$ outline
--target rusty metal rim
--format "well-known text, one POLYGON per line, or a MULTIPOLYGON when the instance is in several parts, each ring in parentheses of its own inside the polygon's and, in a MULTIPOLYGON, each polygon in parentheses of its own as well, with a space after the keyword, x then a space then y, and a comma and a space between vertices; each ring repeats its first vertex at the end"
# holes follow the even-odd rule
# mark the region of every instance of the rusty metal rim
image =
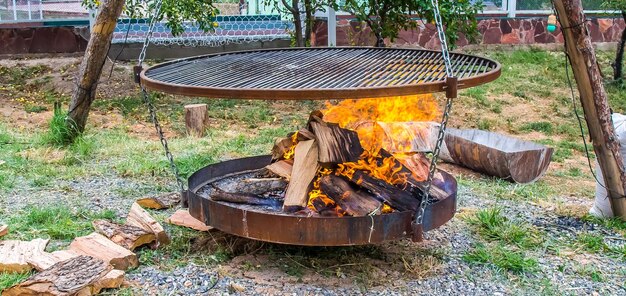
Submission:
POLYGON ((190 176, 188 180, 190 189, 187 195, 189 210, 192 216, 208 225, 228 233, 257 240, 275 243, 296 245, 319 246, 341 246, 371 244, 408 237, 418 241, 422 239, 422 231, 427 231, 443 225, 453 217, 456 210, 456 180, 450 175, 442 171, 451 183, 450 197, 427 206, 423 225, 412 225, 413 212, 396 212, 388 214, 364 217, 307 217, 285 214, 277 214, 241 208, 225 202, 217 202, 196 194, 200 188, 208 183, 227 176, 253 170, 259 169, 270 163, 271 155, 260 156, 231 160, 206 166, 190 176))
MULTIPOLYGON (((190 86, 164 82, 149 78, 146 74, 147 71, 182 61, 189 61, 214 56, 257 52, 262 51, 295 50, 301 50, 304 48, 284 48, 282 49, 257 49, 205 55, 162 63, 143 70, 140 75, 142 85, 150 89, 172 94, 188 96, 199 96, 213 98, 229 98, 275 100, 319 100, 352 98, 354 99, 422 94, 445 91, 445 81, 423 83, 412 85, 369 87, 341 88, 326 89, 322 88, 305 89, 257 88, 235 88, 190 86)), ((492 71, 467 78, 459 79, 459 90, 488 83, 498 78, 501 73, 501 66, 497 61, 472 55, 458 53, 460 55, 478 58, 494 63, 496 67, 492 71)), ((396 48, 384 48, 388 50, 410 50, 432 52, 438 52, 431 50, 396 48)), ((331 49, 370 49, 373 47, 334 47, 331 49)), ((318 50, 329 49, 326 47, 317 47, 304 49, 309 50, 318 50)))

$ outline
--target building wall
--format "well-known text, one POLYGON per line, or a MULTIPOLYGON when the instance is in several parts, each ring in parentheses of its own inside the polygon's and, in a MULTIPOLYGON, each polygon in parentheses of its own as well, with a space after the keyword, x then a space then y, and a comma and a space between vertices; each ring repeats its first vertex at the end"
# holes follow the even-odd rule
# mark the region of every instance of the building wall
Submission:
MULTIPOLYGON (((558 29, 552 33, 546 31, 547 17, 539 18, 493 18, 480 20, 478 24, 479 35, 477 39, 478 44, 506 44, 519 45, 559 43, 563 42, 562 32, 558 29)), ((370 30, 360 23, 349 19, 342 19, 337 21, 337 46, 374 45, 375 39, 370 30)), ((401 31, 398 39, 393 42, 387 41, 387 45, 402 45, 417 46, 432 49, 440 49, 440 44, 436 34, 436 27, 432 24, 422 24, 421 28, 409 31, 401 31)), ((594 18, 589 23, 589 29, 593 42, 618 42, 622 31, 626 26, 622 18, 594 18)), ((326 21, 318 20, 314 27, 313 45, 318 46, 327 46, 327 26, 326 21)), ((468 45, 468 40, 462 35, 456 45, 460 47, 468 45)))
POLYGON ((28 28, 0 28, 0 54, 18 54, 41 53, 65 53, 84 52, 88 41, 79 35, 79 29, 72 27, 32 27, 28 28))

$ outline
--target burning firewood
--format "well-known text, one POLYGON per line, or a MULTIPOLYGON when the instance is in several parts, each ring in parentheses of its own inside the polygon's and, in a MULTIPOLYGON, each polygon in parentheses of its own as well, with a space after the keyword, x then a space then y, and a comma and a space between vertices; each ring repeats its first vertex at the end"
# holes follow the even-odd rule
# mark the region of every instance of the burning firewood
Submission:
POLYGON ((312 183, 318 170, 318 146, 314 140, 310 140, 299 142, 295 148, 295 156, 291 179, 285 194, 285 198, 283 206, 283 210, 288 211, 295 211, 305 208, 308 202, 308 194, 311 189, 312 183))
POLYGON ((342 178, 334 175, 329 175, 321 178, 320 183, 321 192, 333 200, 340 206, 343 211, 352 216, 365 216, 371 214, 381 214, 382 203, 369 193, 354 187, 349 182, 342 178))
POLYGON ((324 166, 330 166, 347 162, 356 162, 364 152, 359 140, 358 134, 354 131, 342 128, 336 124, 324 122, 321 118, 312 115, 310 120, 309 125, 316 137, 318 143, 319 153, 319 163, 324 166))
POLYGON ((214 187, 213 191, 210 195, 211 199, 218 201, 223 201, 235 203, 247 204, 254 205, 267 206, 279 208, 281 207, 281 201, 276 199, 268 198, 262 198, 258 195, 246 193, 234 193, 226 192, 218 188, 214 187))
POLYGON ((408 211, 406 210, 414 211, 418 208, 420 201, 420 196, 417 196, 408 191, 399 188, 383 180, 378 179, 371 176, 365 172, 360 170, 356 170, 350 179, 354 183, 368 190, 378 198, 383 200, 393 208, 402 211, 408 211))
POLYGON ((280 191, 284 190, 287 186, 287 182, 280 178, 248 178, 241 180, 234 180, 227 182, 223 182, 218 186, 220 190, 228 192, 235 192, 253 195, 261 195, 270 192, 280 191))

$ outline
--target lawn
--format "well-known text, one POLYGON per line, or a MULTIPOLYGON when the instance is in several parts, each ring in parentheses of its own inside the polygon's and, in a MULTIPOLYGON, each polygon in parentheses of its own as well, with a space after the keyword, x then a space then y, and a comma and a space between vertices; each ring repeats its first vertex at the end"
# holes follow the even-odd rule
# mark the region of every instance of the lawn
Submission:
MULTIPOLYGON (((533 49, 529 50, 499 50, 470 52, 498 60, 502 65, 502 77, 492 83, 462 91, 453 108, 450 126, 489 130, 544 144, 556 150, 546 177, 533 184, 519 185, 445 165, 445 169, 454 173, 460 184, 458 213, 455 219, 434 234, 429 244, 395 242, 374 246, 343 248, 302 248, 258 243, 221 234, 202 235, 179 227, 165 226, 174 239, 172 244, 160 250, 141 249, 139 253, 141 264, 164 273, 175 272, 190 265, 201 266, 235 282, 255 282, 261 287, 269 286, 267 277, 296 286, 310 284, 341 294, 344 289, 379 292, 389 289, 409 293, 415 286, 446 287, 439 282, 470 283, 476 288, 496 285, 493 291, 523 295, 537 290, 544 294, 560 294, 561 289, 583 284, 572 293, 625 293, 623 278, 626 274, 626 224, 617 220, 599 221, 586 214, 592 203, 595 185, 589 167, 565 72, 564 53, 533 49), (396 286, 397 282, 408 283, 403 289, 396 286)), ((131 64, 107 65, 85 134, 74 143, 66 147, 56 144, 50 126, 55 101, 67 106, 78 59, 73 58, 39 59, 0 61, 0 156, 0 223, 10 224, 12 231, 5 239, 51 238, 48 251, 65 247, 73 237, 90 233, 93 218, 122 219, 133 200, 142 196, 176 190, 175 183, 136 86, 131 80, 131 64)), ((303 125, 310 112, 321 107, 324 102, 257 101, 193 98, 151 93, 183 178, 207 164, 235 158, 269 153, 275 138, 283 136, 303 125), (211 120, 207 135, 201 138, 186 137, 184 129, 183 104, 208 103, 211 120)), ((626 113, 626 88, 611 84, 606 86, 613 111, 626 113)), ((147 271, 142 267, 130 273, 133 286, 110 293, 141 294, 146 288, 139 280, 147 271)), ((0 291, 27 275, 0 274, 0 291)), ((598 58, 604 73, 610 73, 611 52, 600 52, 598 58)), ((152 212, 161 222, 170 213, 152 212)))

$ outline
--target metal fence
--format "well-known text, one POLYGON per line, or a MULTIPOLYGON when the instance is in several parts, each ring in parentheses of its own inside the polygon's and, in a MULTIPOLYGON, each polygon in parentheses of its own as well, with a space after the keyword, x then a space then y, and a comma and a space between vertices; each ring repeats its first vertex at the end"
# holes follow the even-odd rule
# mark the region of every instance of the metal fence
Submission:
POLYGON ((0 0, 0 23, 11 23, 30 22, 45 21, 85 20, 89 20, 89 12, 82 5, 80 0, 0 0))

